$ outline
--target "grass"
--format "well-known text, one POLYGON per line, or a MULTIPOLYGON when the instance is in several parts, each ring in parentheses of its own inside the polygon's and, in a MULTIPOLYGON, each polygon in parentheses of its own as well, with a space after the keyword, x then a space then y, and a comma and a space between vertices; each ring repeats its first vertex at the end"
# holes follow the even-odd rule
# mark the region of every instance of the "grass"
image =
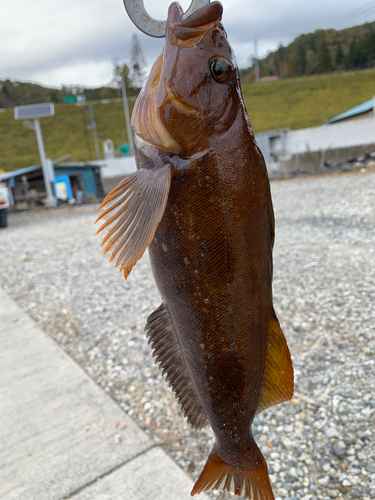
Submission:
MULTIPOLYGON (((95 148, 92 131, 85 128, 90 123, 86 105, 78 106, 73 103, 55 105, 55 116, 40 119, 46 154, 47 158, 56 159, 67 154, 72 155, 67 161, 83 161, 96 159, 95 148)), ((41 163, 40 162, 35 132, 25 127, 22 122, 14 120, 14 109, 8 109, 0 114, 0 169, 7 171, 41 163)), ((116 148, 127 141, 127 137, 123 105, 121 101, 114 100, 107 103, 98 102, 92 103, 94 112, 101 155, 103 155, 102 142, 107 139, 112 139, 116 148)), ((129 107, 131 113, 135 101, 129 99, 129 107)))
POLYGON ((268 130, 272 130, 287 127, 294 129, 304 128, 322 125, 327 120, 355 106, 372 98, 375 94, 375 69, 355 72, 335 73, 267 82, 261 82, 244 85, 243 90, 244 99, 253 128, 255 133, 268 130))
MULTIPOLYGON (((375 69, 362 71, 329 74, 267 82, 262 82, 243 85, 243 93, 245 102, 255 133, 263 131, 288 127, 295 129, 322 125, 324 121, 345 111, 373 97, 375 93, 375 69)), ((47 157, 55 159, 66 154, 72 155, 69 160, 82 161, 96 158, 94 145, 91 131, 86 131, 84 120, 88 123, 87 106, 77 106, 73 104, 55 105, 55 116, 41 119, 42 129, 47 157)), ((22 123, 14 120, 13 108, 0 113, 0 169, 7 171, 40 163, 34 131, 25 128, 22 123)), ((103 154, 102 143, 105 139, 112 139, 116 148, 127 140, 122 101, 111 101, 107 103, 94 102, 93 106, 100 148, 103 154)), ((129 101, 131 111, 135 101, 129 101)))

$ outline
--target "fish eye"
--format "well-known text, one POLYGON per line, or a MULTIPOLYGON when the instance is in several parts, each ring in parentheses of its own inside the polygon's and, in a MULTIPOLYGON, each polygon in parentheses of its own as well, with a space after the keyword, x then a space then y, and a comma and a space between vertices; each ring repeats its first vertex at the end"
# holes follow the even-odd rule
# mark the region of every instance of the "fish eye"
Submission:
POLYGON ((220 57, 216 57, 211 60, 210 65, 211 74, 215 81, 221 84, 225 84, 229 82, 232 76, 233 71, 233 67, 229 61, 225 59, 220 57))

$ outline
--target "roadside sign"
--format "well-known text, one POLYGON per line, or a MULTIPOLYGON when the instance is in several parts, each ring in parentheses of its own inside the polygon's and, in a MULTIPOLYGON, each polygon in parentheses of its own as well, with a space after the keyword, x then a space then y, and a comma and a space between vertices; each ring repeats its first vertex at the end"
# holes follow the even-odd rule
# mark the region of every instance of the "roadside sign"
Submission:
POLYGON ((23 120, 28 119, 54 116, 55 112, 53 103, 44 103, 40 104, 28 105, 18 106, 14 107, 14 116, 16 120, 23 120))
POLYGON ((45 153, 41 127, 39 118, 54 116, 55 112, 53 103, 43 103, 39 104, 18 106, 14 108, 14 116, 16 120, 23 120, 25 125, 35 130, 42 167, 44 180, 47 196, 45 202, 49 207, 56 206, 56 199, 54 196, 52 188, 52 183, 54 179, 54 174, 53 167, 51 167, 51 160, 47 160, 45 153), (28 121, 27 119, 34 119, 34 124, 28 121))

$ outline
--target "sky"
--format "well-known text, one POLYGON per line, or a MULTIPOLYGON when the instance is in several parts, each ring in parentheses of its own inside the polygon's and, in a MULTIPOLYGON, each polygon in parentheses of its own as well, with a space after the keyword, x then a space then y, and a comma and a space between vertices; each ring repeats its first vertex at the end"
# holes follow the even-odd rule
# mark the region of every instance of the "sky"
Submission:
MULTIPOLYGON (((129 19, 121 0, 0 0, 0 80, 6 79, 37 82, 47 86, 60 87, 64 85, 102 86, 109 84, 113 76, 113 59, 118 58, 120 62, 129 62, 131 34, 135 32, 139 33, 143 50, 150 68, 163 47, 163 40, 149 37, 139 32, 129 19)), ((280 43, 286 44, 300 34, 330 28, 340 29, 375 19, 375 1, 361 0, 315 0, 311 3, 304 0, 264 0, 260 1, 244 0, 221 0, 224 8, 223 23, 240 67, 247 67, 254 52, 254 38, 258 39, 258 52, 260 57, 277 48, 280 43)), ((143 0, 147 10, 155 19, 165 19, 171 0, 143 0)), ((190 0, 179 0, 185 12, 190 4, 190 0)))

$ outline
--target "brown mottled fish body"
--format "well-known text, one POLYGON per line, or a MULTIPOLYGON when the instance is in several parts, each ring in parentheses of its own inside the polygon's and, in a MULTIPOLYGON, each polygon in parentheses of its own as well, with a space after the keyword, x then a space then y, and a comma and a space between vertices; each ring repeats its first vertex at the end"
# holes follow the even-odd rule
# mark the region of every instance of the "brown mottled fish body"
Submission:
POLYGON ((224 440, 228 437, 231 448, 245 443, 235 443, 227 431, 234 426, 244 426, 241 432, 241 442, 250 439, 250 423, 258 407, 263 380, 269 317, 272 310, 271 284, 272 214, 267 177, 241 111, 235 124, 226 134, 211 144, 210 152, 182 177, 172 179, 167 206, 149 249, 154 277, 182 346, 190 346, 184 353, 188 368, 215 433, 224 440), (239 169, 237 165, 249 163, 261 163, 260 169, 239 169), (239 143, 244 135, 249 135, 240 147, 239 143), (218 414, 214 411, 219 407, 223 410, 218 414))
POLYGON ((179 4, 172 4, 169 11, 166 44, 163 54, 156 63, 135 107, 132 124, 136 134, 136 157, 139 170, 133 180, 125 180, 106 199, 102 206, 105 210, 108 248, 127 275, 148 244, 154 278, 164 302, 148 319, 147 330, 154 355, 181 405, 183 412, 193 427, 200 428, 210 423, 217 441, 191 494, 212 489, 225 489, 253 500, 270 500, 274 498, 269 481, 266 463, 252 436, 251 425, 257 412, 291 398, 293 391, 293 371, 288 348, 273 309, 272 300, 272 250, 274 235, 274 219, 268 178, 263 158, 255 142, 242 98, 235 60, 220 22, 222 9, 218 2, 213 2, 182 22, 179 4), (140 220, 146 229, 139 229, 140 220))
MULTIPOLYGON (((272 243, 269 196, 259 198, 259 189, 268 192, 266 176, 255 169, 237 169, 237 165, 248 161, 253 148, 238 148, 238 130, 231 128, 226 137, 212 145, 210 153, 182 177, 172 180, 170 193, 164 216, 149 247, 154 276, 182 347, 189 346, 184 352, 189 371, 211 425, 226 451, 234 457, 246 448, 250 438, 250 425, 259 404, 264 372, 269 313, 272 309, 270 282, 270 267, 264 256, 271 253, 272 243), (233 431, 238 433, 239 441, 233 438, 233 431), (226 144, 235 145, 231 152, 226 144)), ((246 132, 241 113, 238 118, 239 128, 246 132)))

